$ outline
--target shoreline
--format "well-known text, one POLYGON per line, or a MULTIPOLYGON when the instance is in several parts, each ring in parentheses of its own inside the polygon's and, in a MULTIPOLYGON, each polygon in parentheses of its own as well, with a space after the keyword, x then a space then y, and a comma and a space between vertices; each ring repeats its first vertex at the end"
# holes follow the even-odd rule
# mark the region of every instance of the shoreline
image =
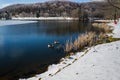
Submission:
POLYGON ((67 21, 72 20, 79 20, 79 18, 66 17, 38 17, 40 18, 32 17, 12 17, 12 20, 27 20, 34 21, 39 20, 37 21, 42 20, 69 20, 67 21))
POLYGON ((103 23, 113 23, 115 21, 113 20, 94 20, 94 22, 103 23))
MULTIPOLYGON (((113 63, 113 61, 114 61, 119 62, 118 58, 119 53, 120 49, 119 44, 120 46, 120 41, 114 41, 116 42, 107 43, 94 46, 89 48, 83 52, 79 52, 75 54, 77 55, 73 55, 68 58, 62 58, 60 63, 59 64, 55 64, 51 65, 48 67, 48 71, 47 71, 43 73, 27 79, 19 79, 22 80, 42 80, 40 79, 45 80, 75 80, 73 79, 79 80, 77 79, 81 78, 81 80, 92 79, 92 80, 96 80, 96 78, 97 76, 97 79, 101 79, 101 75, 102 77, 102 79, 108 79, 108 77, 105 75, 108 74, 110 76, 109 79, 115 78, 109 73, 113 73, 110 71, 115 71, 116 67, 117 69, 119 68, 120 70, 119 65, 118 67, 116 63, 113 63), (91 71, 91 70, 95 69, 95 73, 91 71), (113 54, 114 53, 116 52, 116 54, 118 53, 118 55, 117 55, 113 54), (95 74, 100 74, 101 72, 102 74, 98 76, 98 75, 95 74), (117 66, 112 66, 111 64, 115 65, 117 66), (97 68, 97 66, 100 66, 100 68, 97 68), (95 77, 93 77, 91 78, 90 75, 95 77), (109 60, 109 59, 112 60, 112 62, 110 61, 109 60), (101 70, 102 68, 103 70, 103 71, 101 70), (108 64, 109 66, 106 65, 108 64), (104 66, 106 67, 101 67, 104 66), (108 70, 109 72, 106 71, 108 70), (88 71, 90 72, 85 72, 88 71), (86 54, 87 52, 87 56, 86 54), (85 65, 85 69, 84 67, 85 65), (113 56, 115 57, 112 57, 113 56), (92 67, 89 67, 90 66, 92 67), (111 66, 113 67, 110 67, 111 66), (83 74, 80 74, 81 73, 83 74), (76 77, 77 76, 79 77, 76 77)), ((117 25, 109 24, 109 26, 112 26, 113 27, 117 25)), ((120 72, 119 70, 117 73, 115 72, 116 73, 112 72, 115 74, 119 74, 120 72)), ((119 75, 118 77, 114 80, 119 80, 119 75)), ((113 33, 116 29, 116 26, 113 31, 112 31, 113 33)), ((115 34, 113 34, 113 38, 114 36, 115 34)), ((118 34, 120 33, 120 32, 119 33, 115 33, 118 34)), ((120 39, 120 36, 119 37, 120 39)))
POLYGON ((27 21, 15 20, 0 20, 0 28, 1 26, 14 25, 23 24, 32 23, 36 23, 38 21, 27 21))

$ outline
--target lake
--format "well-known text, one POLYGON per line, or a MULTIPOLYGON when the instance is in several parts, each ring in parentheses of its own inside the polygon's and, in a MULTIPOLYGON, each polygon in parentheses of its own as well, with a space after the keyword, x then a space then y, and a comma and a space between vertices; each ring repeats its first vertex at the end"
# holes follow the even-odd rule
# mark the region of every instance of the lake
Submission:
POLYGON ((65 44, 66 40, 70 40, 70 39, 74 40, 78 35, 86 33, 86 32, 91 30, 91 24, 89 23, 83 23, 75 21, 38 21, 40 22, 22 24, 10 25, 6 25, 0 27, 0 80, 15 80, 21 78, 25 78, 33 76, 36 74, 39 74, 47 70, 47 68, 50 64, 54 64, 58 63, 60 59, 66 55, 66 54, 63 49, 58 47, 63 47, 65 44), (48 48, 48 44, 51 44, 56 40, 60 42, 60 44, 56 44, 54 48, 48 48))

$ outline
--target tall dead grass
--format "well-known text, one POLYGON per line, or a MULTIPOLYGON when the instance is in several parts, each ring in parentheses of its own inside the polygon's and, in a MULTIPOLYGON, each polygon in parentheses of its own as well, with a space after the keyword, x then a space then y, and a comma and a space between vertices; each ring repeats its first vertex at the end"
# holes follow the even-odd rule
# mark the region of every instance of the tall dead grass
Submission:
MULTIPOLYGON (((92 25, 94 28, 98 28, 98 30, 102 30, 104 33, 110 33, 111 31, 111 27, 109 26, 105 23, 94 23, 92 25)), ((101 32, 102 31, 100 31, 100 32, 101 32)))
POLYGON ((91 32, 78 36, 78 38, 76 38, 74 42, 70 41, 67 41, 65 47, 65 51, 68 52, 72 51, 73 49, 75 51, 80 50, 87 46, 91 46, 95 43, 94 42, 96 36, 95 32, 91 32))
POLYGON ((110 33, 111 29, 110 30, 110 26, 108 26, 104 23, 93 23, 92 25, 95 29, 96 27, 98 31, 99 29, 98 33, 99 32, 98 34, 94 32, 91 32, 78 36, 78 39, 77 37, 73 43, 72 40, 68 40, 66 43, 65 48, 65 52, 77 51, 82 49, 87 46, 92 46, 98 42, 99 43, 97 44, 102 43, 105 41, 106 35, 108 33, 110 33))
POLYGON ((73 47, 73 45, 72 40, 67 40, 66 43, 65 47, 65 51, 68 52, 72 51, 73 47))

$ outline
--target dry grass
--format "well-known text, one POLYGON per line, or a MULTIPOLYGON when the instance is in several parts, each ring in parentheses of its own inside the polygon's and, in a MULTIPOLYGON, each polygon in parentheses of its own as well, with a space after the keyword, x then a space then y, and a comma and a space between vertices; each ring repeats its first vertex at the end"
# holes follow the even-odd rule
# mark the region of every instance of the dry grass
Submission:
POLYGON ((86 47, 84 46, 91 46, 93 43, 95 37, 95 33, 94 32, 90 32, 88 33, 80 36, 74 41, 73 45, 74 44, 73 46, 75 51, 76 50, 86 47))
POLYGON ((111 27, 104 23, 94 23, 91 25, 95 28, 97 28, 101 31, 99 32, 110 33, 111 31, 110 27, 111 29, 111 27))
POLYGON ((90 32, 79 36, 78 37, 74 42, 70 41, 67 41, 65 47, 65 51, 68 52, 72 51, 73 49, 75 51, 80 50, 87 46, 92 46, 94 43, 95 38, 96 34, 94 32, 90 32))
POLYGON ((72 40, 68 40, 66 41, 65 50, 66 52, 70 52, 73 48, 73 45, 72 40))
POLYGON ((96 43, 99 44, 106 43, 108 41, 108 37, 107 34, 111 32, 111 27, 109 26, 105 23, 93 23, 92 25, 93 27, 98 29, 99 35, 98 33, 98 38, 96 43))

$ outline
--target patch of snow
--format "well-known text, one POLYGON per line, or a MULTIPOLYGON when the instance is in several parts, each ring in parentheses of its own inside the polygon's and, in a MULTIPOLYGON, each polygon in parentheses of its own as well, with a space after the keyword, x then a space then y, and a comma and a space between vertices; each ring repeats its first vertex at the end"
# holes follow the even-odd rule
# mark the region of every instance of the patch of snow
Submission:
POLYGON ((80 20, 78 18, 66 17, 38 17, 40 18, 32 17, 16 17, 18 18, 14 17, 13 16, 12 20, 80 20))
POLYGON ((114 33, 113 37, 118 38, 120 38, 120 20, 119 18, 117 25, 116 25, 114 30, 113 31, 113 35, 114 33))
POLYGON ((34 23, 38 21, 26 21, 14 20, 0 20, 0 26, 12 25, 21 24, 34 23))
POLYGON ((113 23, 109 23, 106 25, 113 27, 115 27, 117 25, 115 24, 112 22, 113 23))

